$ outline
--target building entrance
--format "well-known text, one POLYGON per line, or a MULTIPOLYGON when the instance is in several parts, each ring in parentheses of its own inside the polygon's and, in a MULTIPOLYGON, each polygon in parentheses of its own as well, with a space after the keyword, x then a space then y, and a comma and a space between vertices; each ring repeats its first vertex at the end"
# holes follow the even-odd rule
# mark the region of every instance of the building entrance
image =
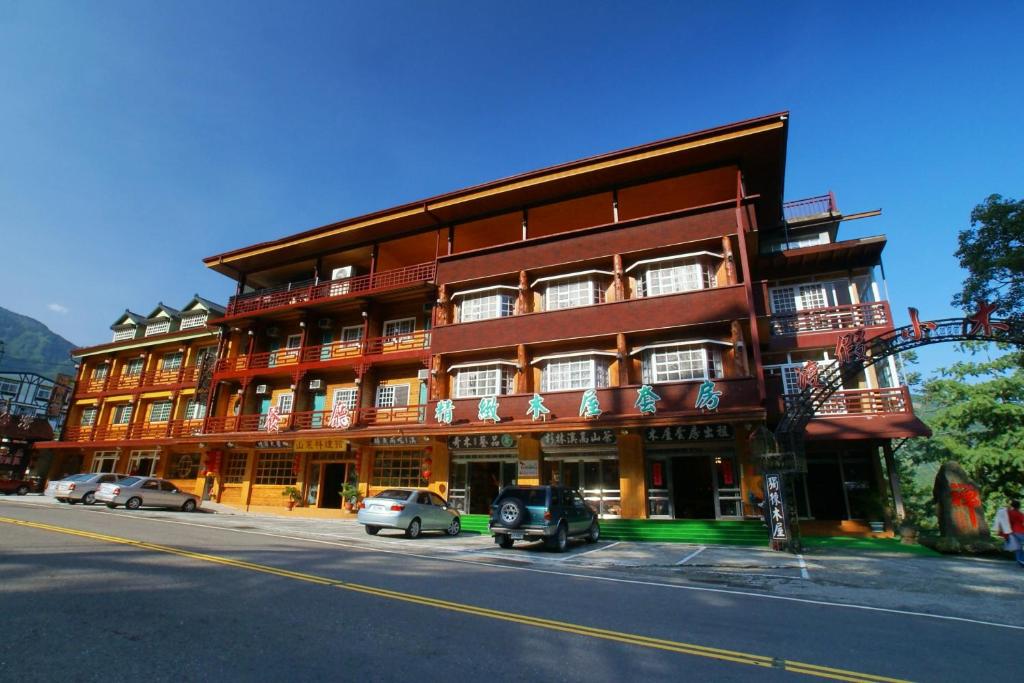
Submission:
POLYGON ((354 481, 355 473, 355 463, 351 461, 337 461, 333 462, 314 462, 310 464, 306 497, 307 505, 327 509, 338 509, 342 507, 341 489, 346 481, 354 481))
POLYGON ((545 460, 544 467, 545 474, 544 481, 553 485, 561 485, 580 490, 588 503, 604 518, 621 516, 621 496, 619 472, 619 462, 616 455, 602 458, 549 457, 545 460))
POLYGON ((672 497, 674 517, 686 519, 707 519, 716 517, 714 507, 714 489, 711 477, 711 458, 706 456, 674 458, 672 462, 672 497))
POLYGON ((647 456, 648 514, 649 518, 676 519, 705 519, 738 518, 742 515, 741 490, 735 454, 727 452, 668 452, 647 456))
POLYGON ((501 487, 515 483, 517 475, 517 463, 513 460, 453 460, 452 465, 451 486, 449 502, 455 508, 470 514, 489 514, 491 504, 496 497, 501 487))

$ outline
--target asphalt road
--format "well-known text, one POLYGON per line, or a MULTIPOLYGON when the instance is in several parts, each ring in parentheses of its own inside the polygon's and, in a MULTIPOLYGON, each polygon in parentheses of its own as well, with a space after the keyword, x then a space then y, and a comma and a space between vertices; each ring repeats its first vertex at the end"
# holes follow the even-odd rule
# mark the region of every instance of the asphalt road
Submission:
POLYGON ((752 591, 715 590, 594 567, 496 560, 492 552, 447 554, 421 551, 432 539, 439 548, 450 539, 440 537, 406 545, 398 539, 315 539, 207 523, 211 516, 31 504, 25 499, 0 505, 0 603, 4 611, 0 655, 0 680, 270 680, 283 679, 462 681, 778 680, 810 676, 835 680, 978 680, 1010 676, 1018 669, 1022 629, 771 598, 752 591))

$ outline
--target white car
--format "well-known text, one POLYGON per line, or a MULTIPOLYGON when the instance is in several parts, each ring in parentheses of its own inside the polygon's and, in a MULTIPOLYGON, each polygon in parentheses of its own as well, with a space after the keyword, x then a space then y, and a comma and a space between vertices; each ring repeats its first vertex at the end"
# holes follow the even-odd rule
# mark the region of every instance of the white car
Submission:
POLYGON ((58 500, 72 504, 80 502, 85 505, 92 505, 95 501, 95 493, 103 483, 114 483, 127 475, 110 473, 84 473, 71 476, 57 482, 52 495, 58 500))
POLYGON ((95 499, 106 504, 110 508, 115 508, 119 505, 124 505, 126 509, 133 510, 143 507, 155 507, 177 509, 186 512, 194 512, 201 504, 201 498, 193 494, 182 492, 171 482, 154 477, 128 476, 114 483, 103 483, 95 494, 95 499))

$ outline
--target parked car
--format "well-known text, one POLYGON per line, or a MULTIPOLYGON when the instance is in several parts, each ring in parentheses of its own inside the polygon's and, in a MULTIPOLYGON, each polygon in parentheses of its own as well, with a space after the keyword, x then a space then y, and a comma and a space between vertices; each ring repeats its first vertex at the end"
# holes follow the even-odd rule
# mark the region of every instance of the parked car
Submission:
POLYGON ((597 514, 585 501, 579 491, 565 487, 545 485, 541 486, 509 486, 501 490, 491 507, 489 529, 498 545, 503 548, 511 548, 516 540, 532 541, 543 540, 546 548, 559 552, 565 551, 570 537, 582 537, 589 543, 596 543, 600 537, 600 528, 597 514))
POLYGON ((105 473, 84 473, 73 475, 57 482, 53 495, 59 500, 72 504, 80 502, 87 506, 95 503, 95 493, 103 483, 115 483, 127 476, 123 474, 105 473))
POLYGON ((95 500, 103 502, 110 508, 115 508, 119 505, 124 505, 126 509, 133 510, 143 507, 155 507, 179 509, 185 512, 193 512, 200 506, 201 500, 199 496, 181 491, 171 482, 155 477, 129 476, 112 483, 103 483, 95 493, 95 500))
POLYGON ((403 529, 407 538, 417 538, 422 531, 431 530, 445 531, 448 535, 457 536, 461 531, 461 520, 459 512, 448 504, 446 500, 434 492, 420 489, 389 489, 364 499, 358 506, 357 521, 364 524, 366 533, 374 536, 383 528, 403 529))
POLYGON ((25 495, 33 489, 33 482, 24 479, 16 478, 7 478, 0 476, 0 492, 9 495, 14 494, 21 495, 25 495))

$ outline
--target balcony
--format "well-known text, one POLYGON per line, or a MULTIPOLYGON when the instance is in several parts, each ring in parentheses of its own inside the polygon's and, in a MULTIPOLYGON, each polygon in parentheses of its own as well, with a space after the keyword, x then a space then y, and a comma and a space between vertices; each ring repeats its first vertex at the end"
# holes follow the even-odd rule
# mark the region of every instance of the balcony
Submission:
POLYGON ((65 428, 62 441, 69 442, 95 442, 160 439, 189 437, 201 433, 204 421, 200 419, 178 419, 164 422, 146 422, 127 425, 71 426, 65 428))
MULTIPOLYGON (((931 435, 931 430, 914 415, 911 397, 907 386, 886 388, 847 390, 836 392, 821 408, 807 426, 806 437, 810 440, 835 440, 904 438, 931 435)), ((776 393, 769 402, 770 415, 771 419, 778 419, 784 407, 796 399, 796 394, 782 395, 776 393)))
MULTIPOLYGON (((908 386, 886 388, 849 390, 839 391, 832 395, 816 414, 815 417, 832 417, 852 415, 875 415, 912 412, 912 407, 908 386)), ((790 408, 798 399, 799 394, 783 394, 782 399, 785 406, 790 408)))
POLYGON ((837 214, 839 213, 833 192, 827 194, 798 200, 789 201, 783 204, 784 219, 788 222, 793 222, 837 214))
POLYGON ((370 294, 405 288, 414 285, 432 282, 435 274, 435 262, 428 262, 407 267, 348 278, 317 283, 313 281, 289 284, 231 297, 227 309, 226 318, 262 312, 298 304, 331 300, 358 295, 363 296, 370 294))
POLYGON ((398 336, 371 338, 365 341, 341 341, 328 344, 308 346, 277 351, 256 353, 217 361, 216 372, 235 375, 246 374, 271 374, 267 372, 252 372, 281 369, 287 371, 316 369, 335 364, 344 365, 366 357, 377 357, 378 362, 383 359, 405 360, 410 355, 419 359, 431 346, 431 332, 421 330, 398 336))
POLYGON ((865 329, 870 331, 869 337, 893 328, 892 317, 888 302, 882 301, 809 309, 781 315, 775 314, 771 315, 769 321, 772 348, 810 348, 834 345, 839 334, 859 329, 865 329))
POLYGON ((197 365, 190 365, 171 370, 153 369, 143 373, 129 374, 120 374, 106 378, 89 380, 83 393, 90 394, 129 389, 137 389, 153 387, 170 386, 195 382, 197 378, 197 365))

